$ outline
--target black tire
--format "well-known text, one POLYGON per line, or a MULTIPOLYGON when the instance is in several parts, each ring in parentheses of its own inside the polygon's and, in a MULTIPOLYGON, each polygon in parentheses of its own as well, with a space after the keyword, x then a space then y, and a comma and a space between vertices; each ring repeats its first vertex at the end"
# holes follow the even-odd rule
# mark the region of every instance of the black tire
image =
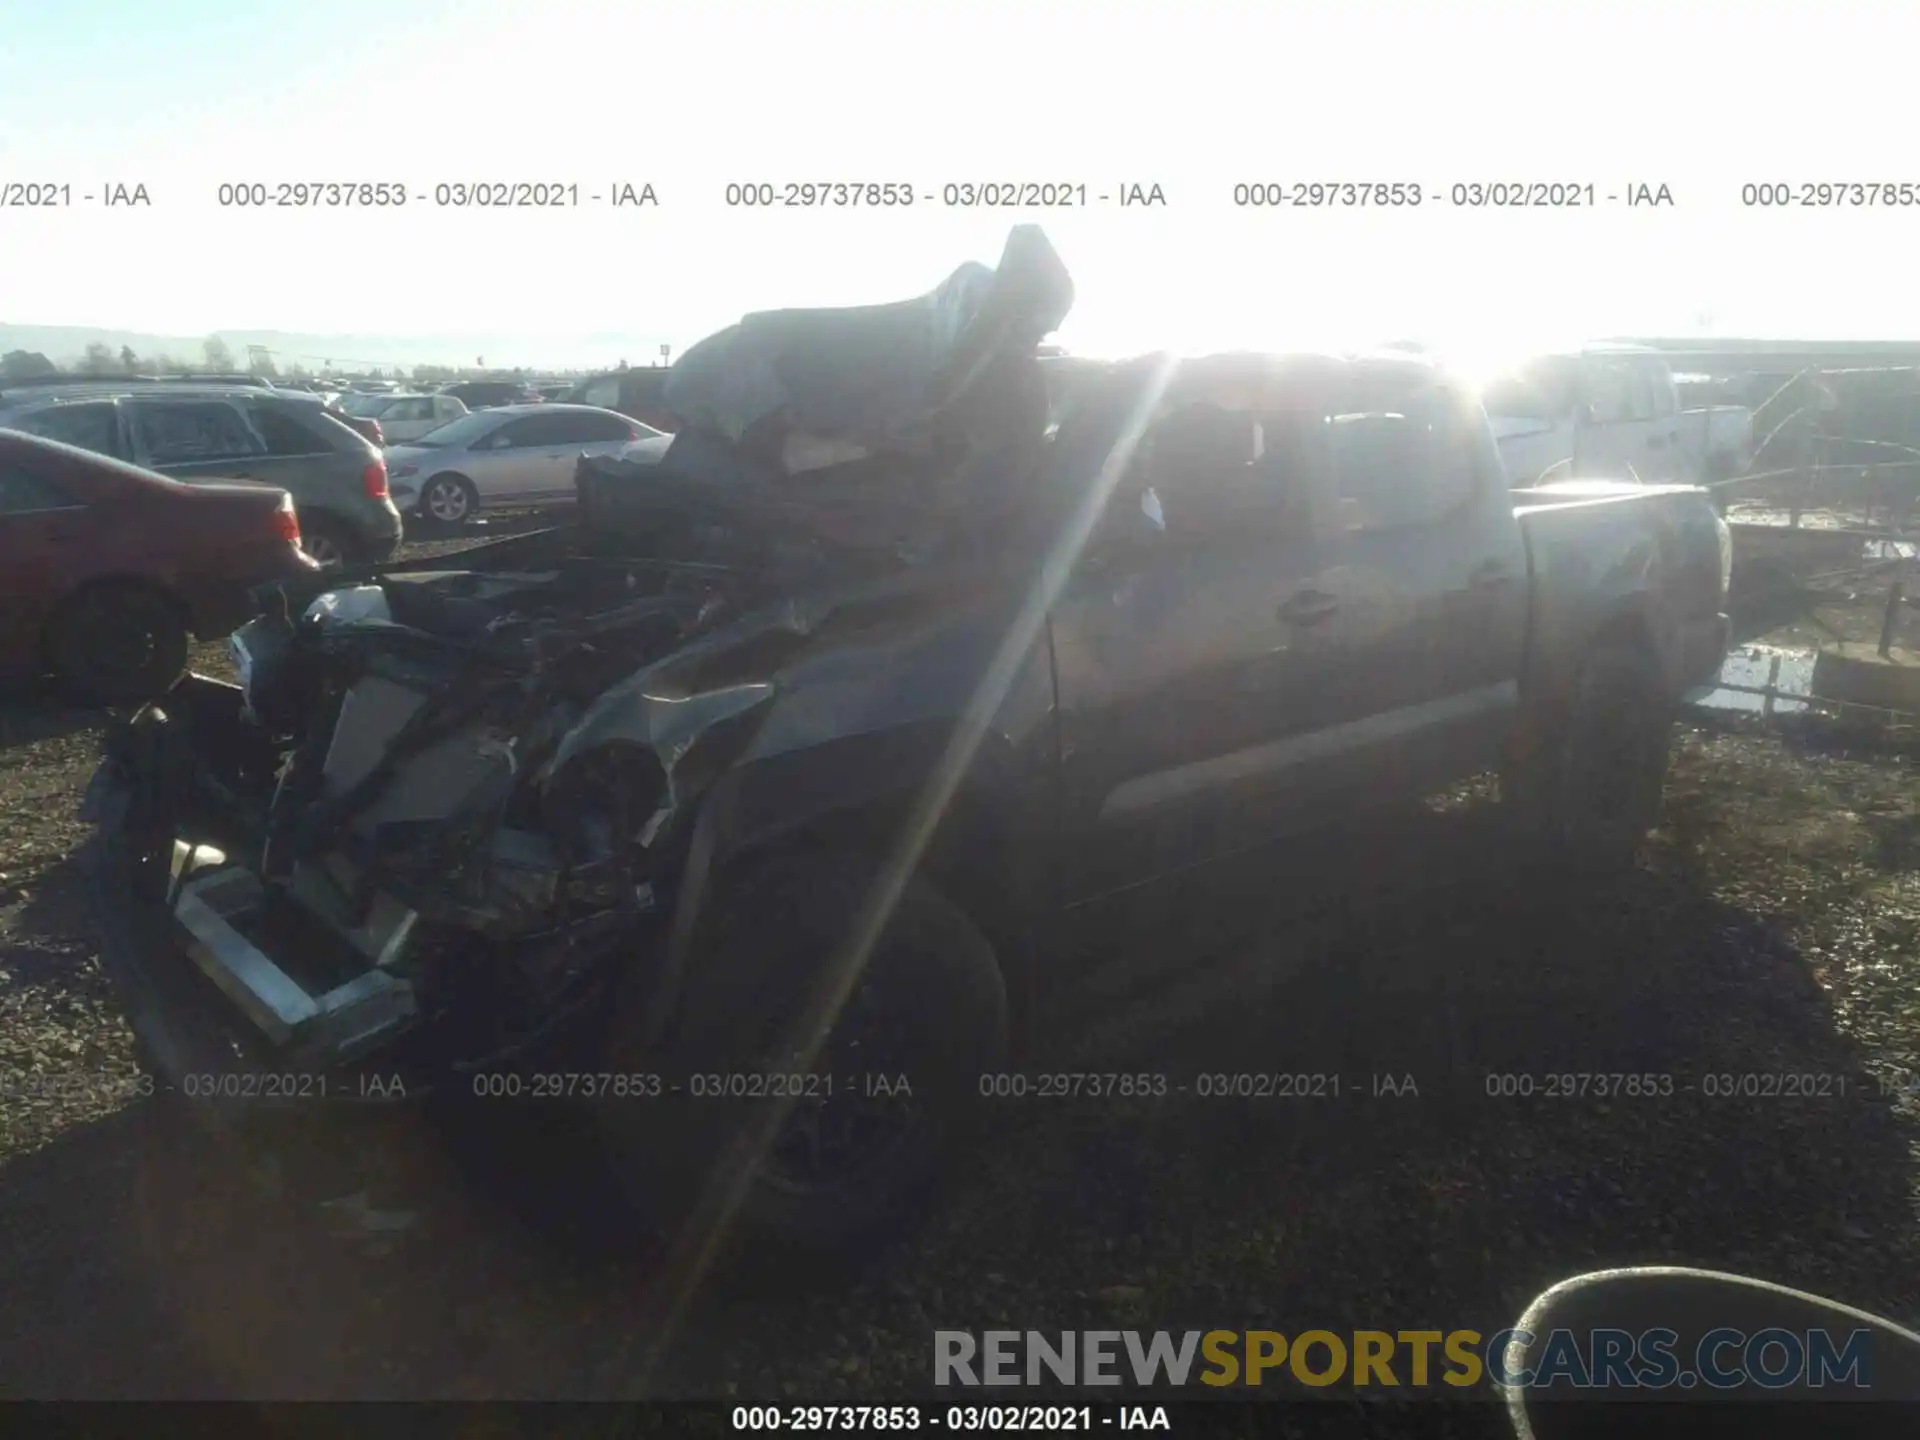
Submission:
POLYGON ((1556 734, 1530 762, 1507 776, 1507 799, 1532 854, 1554 866, 1589 873, 1616 871, 1632 866, 1647 833, 1658 822, 1677 706, 1647 645, 1628 638, 1607 638, 1597 643, 1585 661, 1556 734))
MULTIPOLYGON (((923 880, 907 885, 840 1020, 832 1028, 814 1073, 833 1080, 833 1098, 812 1093, 794 1111, 749 1181, 734 1220, 734 1239, 778 1254, 833 1258, 883 1241, 911 1219, 939 1171, 941 1158, 961 1141, 979 1110, 980 1075, 1004 1068, 1008 1051, 1008 996, 993 950, 966 915, 923 880), (844 1163, 809 1171, 804 1159, 825 1157, 831 1136, 853 1136, 844 1163), (912 1094, 873 1095, 879 1076, 894 1090, 903 1077, 912 1094)), ((670 1090, 661 1100, 610 1101, 599 1107, 597 1129, 607 1162, 635 1209, 669 1235, 714 1212, 714 1184, 729 1150, 774 1101, 701 1093, 729 1089, 724 1076, 788 1073, 768 1056, 781 1050, 808 991, 859 915, 876 867, 855 856, 782 856, 731 877, 716 889, 703 915, 673 1033, 651 1056, 640 1048, 646 996, 636 993, 615 1010, 603 1068, 614 1074, 659 1073, 670 1090)))
POLYGON ((180 604, 159 589, 135 582, 108 581, 85 587, 63 601, 47 626, 44 646, 47 665, 61 682, 85 698, 105 704, 129 704, 153 698, 168 691, 186 669, 189 641, 187 618, 180 604))
POLYGON ((415 506, 415 515, 432 524, 451 526, 463 524, 478 512, 480 505, 477 489, 467 477, 454 472, 444 472, 430 478, 423 486, 415 506))
POLYGON ((302 547, 310 557, 329 568, 351 563, 359 556, 360 547, 350 531, 338 521, 324 514, 301 515, 302 547))

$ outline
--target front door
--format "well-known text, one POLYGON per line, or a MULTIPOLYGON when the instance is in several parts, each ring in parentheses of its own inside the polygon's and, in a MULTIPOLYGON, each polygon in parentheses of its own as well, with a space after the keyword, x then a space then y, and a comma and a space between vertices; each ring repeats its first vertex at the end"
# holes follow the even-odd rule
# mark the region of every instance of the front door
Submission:
POLYGON ((1278 795, 1270 782, 1287 772, 1286 744, 1314 723, 1314 685, 1328 612, 1316 583, 1323 561, 1318 535, 1319 429, 1273 407, 1260 374, 1241 384, 1189 384, 1170 394, 1051 616, 1059 704, 1067 900, 1078 903, 1230 853, 1271 832, 1278 795))

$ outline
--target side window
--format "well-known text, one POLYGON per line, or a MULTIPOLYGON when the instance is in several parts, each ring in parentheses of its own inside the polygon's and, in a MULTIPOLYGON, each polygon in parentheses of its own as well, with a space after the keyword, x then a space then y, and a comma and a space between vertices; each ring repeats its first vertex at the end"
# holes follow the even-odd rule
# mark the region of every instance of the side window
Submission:
POLYGON ((567 413, 552 413, 530 417, 522 423, 527 427, 527 438, 521 443, 534 447, 553 447, 586 443, 584 417, 567 413))
POLYGON ((1442 389, 1431 389, 1396 400, 1376 399, 1368 407, 1330 417, 1335 493, 1341 527, 1350 534, 1440 524, 1472 499, 1479 481, 1478 451, 1466 408, 1442 389))
POLYGON ((1494 418, 1537 421, 1553 425, 1565 421, 1574 410, 1576 383, 1575 366, 1559 357, 1547 357, 1529 363, 1512 373, 1493 381, 1486 387, 1483 397, 1486 413, 1494 418))
POLYGON ((120 452, 116 411, 112 404, 61 405, 30 413, 14 421, 14 428, 100 454, 118 456, 120 452))
POLYGON ((434 397, 433 405, 436 416, 446 419, 456 418, 464 412, 464 407, 455 397, 444 395, 434 397))
POLYGON ((1303 483, 1303 426, 1296 418, 1263 414, 1258 385, 1250 385, 1239 394, 1225 390, 1211 398, 1184 399, 1169 405, 1144 435, 1123 489, 1130 512, 1114 513, 1109 523, 1122 526, 1122 533, 1150 534, 1154 532, 1199 539, 1257 538, 1269 543, 1277 535, 1308 527, 1309 503, 1303 483))
POLYGON ((51 482, 0 462, 0 516, 21 514, 67 507, 75 502, 51 482))
POLYGON ((1634 367, 1611 359, 1593 359, 1585 367, 1586 397, 1594 424, 1605 425, 1628 423, 1636 418, 1634 367))
POLYGON ((590 383, 583 392, 583 397, 579 403, 611 409, 618 407, 621 397, 621 387, 618 377, 606 377, 590 383))
POLYGON ((567 422, 566 439, 568 443, 591 444, 628 440, 633 432, 629 422, 613 414, 583 413, 556 417, 567 422))
POLYGON ((534 416, 515 421, 495 432, 487 448, 506 449, 519 449, 536 447, 546 442, 547 437, 542 431, 541 422, 545 417, 534 416))
POLYGON ((158 466, 246 458, 264 453, 264 445, 247 424, 238 407, 222 401, 142 402, 133 407, 135 429, 149 462, 158 466))
POLYGON ((265 442, 267 455, 277 457, 294 457, 330 453, 331 446, 298 420, 273 407, 260 407, 253 412, 253 423, 265 442))
POLYGON ((1678 385, 1672 372, 1665 365, 1653 364, 1645 367, 1653 399, 1651 417, 1657 419, 1664 419, 1677 413, 1680 407, 1678 385))

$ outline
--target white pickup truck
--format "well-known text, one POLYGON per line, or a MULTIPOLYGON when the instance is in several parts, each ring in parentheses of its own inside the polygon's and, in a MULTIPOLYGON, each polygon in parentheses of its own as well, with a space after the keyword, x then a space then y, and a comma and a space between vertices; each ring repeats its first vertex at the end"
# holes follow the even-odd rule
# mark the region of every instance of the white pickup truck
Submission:
POLYGON ((1594 345, 1570 352, 1535 356, 1483 388, 1482 398, 1510 479, 1515 486, 1531 485, 1543 479, 1605 478, 1688 483, 1710 482, 1743 473, 1752 461, 1754 416, 1746 407, 1719 405, 1683 411, 1671 369, 1660 351, 1642 347, 1594 345))

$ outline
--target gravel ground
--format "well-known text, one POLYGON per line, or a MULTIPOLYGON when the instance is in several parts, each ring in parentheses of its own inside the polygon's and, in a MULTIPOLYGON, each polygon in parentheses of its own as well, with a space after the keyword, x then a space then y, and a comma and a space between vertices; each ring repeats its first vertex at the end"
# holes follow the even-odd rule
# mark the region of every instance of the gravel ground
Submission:
POLYGON ((1261 856, 1178 901, 1149 900, 1084 957, 1060 1031, 1103 1069, 1337 1071, 1347 1082, 1340 1101, 1007 1101, 991 1146, 971 1155, 916 1234, 832 1281, 723 1270, 667 1337, 645 1309, 656 1260, 639 1241, 607 1251, 618 1223, 593 1172, 550 1126, 501 1123, 491 1159, 416 1121, 395 1121, 380 1143, 416 1223, 392 1236, 284 1204, 145 1100, 72 874, 73 808, 96 755, 101 715, 0 704, 0 1218, 0 1396, 235 1398, 612 1397, 634 1393, 642 1357, 664 1346, 650 1394, 873 1399, 927 1390, 934 1328, 1498 1327, 1555 1278, 1609 1264, 1663 1261, 1736 1268, 1912 1321, 1920 1317, 1920 826, 1910 741, 1704 718, 1678 733, 1666 817, 1645 867, 1619 884, 1577 895, 1521 883, 1485 858, 1489 808, 1475 792, 1359 844, 1396 889, 1302 908, 1285 897, 1319 887, 1289 858, 1261 856), (1624 1071, 1674 1077, 1668 1096, 1558 1099, 1489 1095, 1489 1077, 1624 1071), (1818 1076, 1813 1097, 1713 1095, 1714 1076, 1818 1076), (1374 1075, 1419 1092, 1374 1096, 1374 1075))

